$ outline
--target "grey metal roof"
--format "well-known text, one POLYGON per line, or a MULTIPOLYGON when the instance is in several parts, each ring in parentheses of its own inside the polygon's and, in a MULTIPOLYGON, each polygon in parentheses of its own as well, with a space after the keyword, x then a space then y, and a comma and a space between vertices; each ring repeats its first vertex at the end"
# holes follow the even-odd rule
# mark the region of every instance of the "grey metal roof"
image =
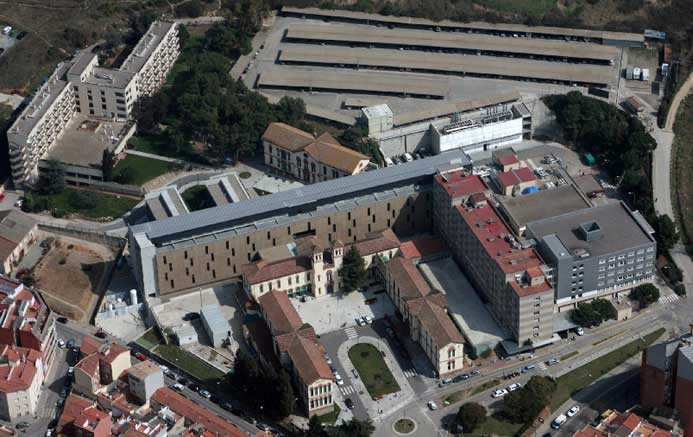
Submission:
POLYGON ((683 378, 689 381, 693 381, 693 346, 690 345, 679 348, 679 356, 677 366, 678 369, 677 372, 678 377, 683 378))
POLYGON ((200 312, 210 330, 215 333, 224 334, 230 329, 229 323, 221 311, 218 305, 209 304, 203 307, 200 312))
POLYGON ((335 204, 389 188, 426 182, 442 166, 455 162, 461 165, 470 165, 471 161, 463 151, 455 150, 431 157, 362 173, 250 199, 242 202, 229 204, 130 227, 132 234, 145 233, 152 241, 163 242, 186 238, 192 235, 218 231, 242 224, 286 214, 295 215, 315 210, 318 206, 335 204))
POLYGON ((534 193, 524 195, 515 197, 505 196, 496 196, 502 207, 521 228, 528 223, 546 218, 553 217, 574 211, 590 207, 591 205, 583 199, 574 186, 569 184, 551 189, 540 190, 534 193))
POLYGON ((620 202, 587 209, 583 209, 558 216, 532 222, 527 225, 528 232, 538 238, 555 233, 566 248, 572 252, 577 249, 586 249, 593 257, 621 251, 633 247, 654 243, 654 239, 641 225, 637 217, 641 214, 629 210, 625 204, 620 202), (594 220, 601 227, 603 236, 597 240, 586 241, 578 237, 575 231, 580 225, 594 220))

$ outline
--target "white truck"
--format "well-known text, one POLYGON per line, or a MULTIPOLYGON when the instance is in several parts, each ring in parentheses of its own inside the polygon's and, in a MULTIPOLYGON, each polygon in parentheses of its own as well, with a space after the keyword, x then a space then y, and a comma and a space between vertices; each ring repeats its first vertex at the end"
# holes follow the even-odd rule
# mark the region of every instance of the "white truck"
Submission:
POLYGON ((641 76, 641 69, 638 67, 634 67, 633 70, 633 79, 635 80, 639 80, 641 76))
POLYGON ((559 429, 567 420, 567 416, 563 414, 561 414, 552 421, 551 426, 552 429, 559 429))
POLYGON ((642 72, 641 79, 643 81, 648 81, 649 79, 650 74, 649 73, 649 69, 644 68, 643 70, 642 68, 642 72))

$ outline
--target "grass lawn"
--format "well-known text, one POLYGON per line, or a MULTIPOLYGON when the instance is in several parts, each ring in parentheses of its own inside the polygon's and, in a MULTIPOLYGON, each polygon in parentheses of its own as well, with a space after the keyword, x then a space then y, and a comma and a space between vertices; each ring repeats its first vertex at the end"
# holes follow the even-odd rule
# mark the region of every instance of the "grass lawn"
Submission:
POLYGON ((592 343, 593 346, 597 346, 615 337, 620 335, 626 331, 624 330, 625 331, 620 331, 607 337, 592 343))
POLYGON ((161 343, 161 339, 158 333, 156 328, 151 328, 145 332, 146 333, 136 340, 136 343, 146 349, 151 350, 161 343))
POLYGON ((573 357, 579 354, 579 351, 573 351, 561 357, 560 358, 561 361, 564 361, 573 357))
POLYGON ((394 425, 394 429, 398 432, 405 434, 408 434, 414 431, 415 423, 411 419, 407 418, 402 418, 397 420, 394 425))
POLYGON ((482 392, 494 387, 498 386, 501 382, 501 380, 499 379, 493 379, 472 388, 470 392, 470 396, 475 395, 482 392))
POLYGON ((172 344, 163 344, 155 348, 153 352, 184 370, 191 375, 203 382, 210 382, 218 379, 225 375, 222 372, 206 363, 192 354, 172 344))
POLYGON ((689 248, 693 243, 693 184, 689 183, 693 180, 693 97, 688 96, 680 105, 674 125, 675 136, 674 141, 674 161, 672 171, 672 179, 671 183, 673 192, 672 199, 677 221, 681 232, 681 239, 689 248))
POLYGON ((337 403, 335 403, 334 406, 334 410, 330 413, 318 416, 318 419, 321 424, 333 425, 337 419, 341 411, 341 409, 337 403))
POLYGON ((116 218, 120 217, 135 206, 139 201, 129 197, 104 194, 94 192, 93 196, 96 202, 95 207, 85 208, 80 208, 69 200, 79 191, 71 188, 66 188, 62 192, 52 195, 42 195, 34 193, 33 196, 37 202, 47 201, 47 209, 53 210, 58 209, 70 213, 76 213, 86 218, 95 219, 109 217, 116 218))
POLYGON ((475 0, 475 2, 501 12, 530 15, 537 18, 541 18, 553 8, 557 5, 555 0, 475 0))
POLYGON ((494 379, 488 381, 484 383, 470 388, 457 391, 452 393, 444 398, 445 405, 449 405, 463 400, 470 396, 472 396, 494 387, 500 384, 500 379, 494 379))
POLYGON ((380 352, 375 346, 369 344, 361 343, 352 347, 349 351, 349 357, 372 398, 377 396, 397 392, 400 388, 391 372, 388 368, 380 352))
POLYGON ((650 333, 643 337, 621 347, 595 360, 560 377, 556 380, 557 384, 557 389, 552 399, 551 406, 552 411, 561 406, 564 402, 568 400, 572 394, 591 384, 596 380, 651 344, 659 338, 665 331, 662 327, 654 332, 650 333))
POLYGON ((134 155, 128 155, 123 160, 119 161, 114 170, 114 175, 117 175, 126 168, 130 168, 134 178, 129 182, 134 185, 141 185, 165 173, 178 169, 178 165, 160 160, 134 155))
POLYGON ((522 424, 517 424, 504 421, 497 418, 491 415, 487 417, 486 421, 474 430, 473 433, 464 435, 487 436, 495 435, 498 436, 514 436, 522 426, 522 424))

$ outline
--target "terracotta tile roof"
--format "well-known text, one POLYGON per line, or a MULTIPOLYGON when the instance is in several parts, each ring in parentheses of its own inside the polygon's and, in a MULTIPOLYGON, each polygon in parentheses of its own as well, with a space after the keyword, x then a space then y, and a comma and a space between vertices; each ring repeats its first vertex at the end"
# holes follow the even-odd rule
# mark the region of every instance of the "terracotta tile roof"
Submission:
POLYGON ((524 182, 528 182, 536 180, 536 177, 532 171, 532 170, 526 167, 521 168, 512 170, 496 174, 496 177, 501 185, 501 186, 506 187, 510 187, 524 182))
POLYGON ((304 323, 297 331, 285 334, 275 336, 275 340, 280 353, 287 352, 290 346, 293 341, 295 336, 300 336, 309 340, 313 342, 318 341, 313 327, 309 323, 304 323))
POLYGON ((519 163, 520 162, 515 154, 509 154, 507 155, 497 156, 496 159, 499 164, 503 166, 505 166, 519 163))
POLYGON ((447 247, 444 240, 437 237, 424 237, 406 241, 400 245, 400 249, 401 255, 405 258, 413 259, 447 251, 447 247))
POLYGON ((329 133, 324 133, 304 149, 314 160, 347 173, 352 174, 358 169, 360 164, 364 161, 369 161, 369 157, 339 144, 329 133))
POLYGON ((301 318, 291 303, 286 292, 275 289, 259 297, 258 301, 266 319, 269 319, 270 330, 274 336, 291 333, 299 330, 303 325, 301 318))
POLYGON ((168 388, 164 387, 157 390, 153 395, 151 399, 154 404, 167 406, 175 413, 183 416, 190 421, 201 424, 209 431, 220 437, 246 437, 246 434, 235 426, 208 410, 168 388))
POLYGON ((290 275, 308 271, 312 268, 310 260, 305 257, 295 257, 271 263, 267 263, 263 261, 259 261, 243 266, 242 271, 244 281, 252 285, 284 277, 290 275))
POLYGON ((127 347, 118 343, 112 343, 99 353, 102 360, 108 363, 112 363, 116 359, 123 353, 129 353, 130 349, 127 347))
POLYGON ((400 291, 400 296, 402 300, 406 301, 419 298, 427 295, 433 292, 433 290, 418 269, 410 259, 399 257, 395 257, 386 263, 386 268, 390 275, 395 278, 397 285, 400 291))
POLYGON ((275 145, 290 151, 293 152, 301 151, 315 140, 314 136, 311 134, 286 124, 278 122, 270 123, 263 135, 262 140, 267 141, 275 145))
POLYGON ((45 337, 50 331, 53 325, 54 318, 49 308, 38 293, 19 282, 0 275, 0 319, 2 323, 0 327, 6 329, 8 334, 12 332, 16 334, 11 336, 7 335, 4 341, 18 346, 27 347, 38 350, 42 348, 45 337), (29 333, 37 341, 31 341, 25 333, 29 333), (18 331, 22 332, 21 336, 17 335, 18 331))
POLYGON ((103 343, 102 341, 96 338, 89 336, 83 336, 80 348, 80 352, 85 356, 93 354, 98 352, 103 343))
POLYGON ((406 303, 410 308, 410 314, 417 318, 426 331, 432 336, 439 349, 452 343, 464 343, 464 339, 457 327, 453 323, 445 309, 447 303, 443 293, 437 292, 435 293, 406 303))
POLYGON ((436 181, 436 182, 443 187, 449 196, 453 198, 470 195, 475 193, 487 191, 489 189, 479 175, 469 175, 464 171, 457 171, 453 172, 434 176, 436 181))
POLYGON ((0 391, 7 393, 20 391, 28 389, 34 381, 37 374, 37 361, 40 360, 40 353, 32 349, 24 348, 18 348, 13 346, 5 345, 0 353, 0 358, 4 359, 0 366, 0 391))
POLYGON ((309 385, 320 379, 333 379, 333 375, 323 355, 314 341, 309 340, 297 334, 292 341, 288 349, 288 353, 297 372, 305 385, 309 385))
POLYGON ((346 251, 352 246, 356 248, 360 255, 364 256, 379 253, 388 250, 399 248, 400 244, 399 240, 391 229, 387 229, 368 239, 353 243, 352 245, 346 247, 346 251))
POLYGON ((95 402, 74 394, 70 394, 66 399, 62 413, 59 419, 59 432, 64 432, 62 428, 74 423, 77 420, 87 411, 99 411, 90 416, 95 417, 104 415, 108 416, 109 415, 97 409, 95 402))
POLYGON ((98 377, 99 362, 99 358, 97 354, 92 354, 80 360, 75 366, 75 369, 79 369, 83 371, 92 377, 98 377))
POLYGON ((28 215, 13 209, 0 211, 0 259, 5 260, 10 254, 37 224, 37 221, 28 215))

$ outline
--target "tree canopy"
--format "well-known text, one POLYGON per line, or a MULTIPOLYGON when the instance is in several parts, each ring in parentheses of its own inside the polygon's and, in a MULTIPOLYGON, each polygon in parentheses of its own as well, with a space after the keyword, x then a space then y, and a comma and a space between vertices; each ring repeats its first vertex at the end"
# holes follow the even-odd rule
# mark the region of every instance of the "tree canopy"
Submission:
POLYGON ((617 316, 617 312, 613 305, 608 300, 599 298, 601 299, 596 299, 591 302, 578 304, 578 308, 571 311, 570 315, 573 322, 584 327, 589 327, 599 325, 603 322, 610 319, 615 319, 617 316))
POLYGON ((518 423, 528 423, 534 420, 545 406, 549 404, 551 397, 556 389, 556 382, 550 377, 533 376, 525 386, 506 395, 504 399, 504 415, 513 422, 518 423))
POLYGON ((368 437, 372 435, 375 430, 375 428, 370 420, 363 421, 353 418, 349 421, 340 423, 339 425, 327 426, 322 425, 316 416, 313 416, 309 422, 309 427, 307 431, 303 433, 303 437, 368 437))
POLYGON ((339 276, 341 280, 341 287, 344 292, 350 292, 363 286, 367 278, 367 272, 365 266, 365 262, 363 258, 355 247, 351 246, 344 256, 342 266, 339 271, 339 276))
POLYGON ((460 407, 456 416, 457 424, 461 426, 465 433, 471 433, 479 426, 487 420, 487 411, 485 407, 475 402, 469 402, 464 404, 460 407))
POLYGON ((668 215, 664 214, 665 215, 659 215, 654 225, 655 235, 658 245, 658 250, 665 252, 671 249, 675 245, 679 238, 679 234, 673 221, 668 215))
POLYGON ((641 308, 647 307, 653 303, 657 302, 660 296, 660 293, 657 287, 652 284, 644 284, 634 288, 630 294, 630 298, 639 302, 641 308))

